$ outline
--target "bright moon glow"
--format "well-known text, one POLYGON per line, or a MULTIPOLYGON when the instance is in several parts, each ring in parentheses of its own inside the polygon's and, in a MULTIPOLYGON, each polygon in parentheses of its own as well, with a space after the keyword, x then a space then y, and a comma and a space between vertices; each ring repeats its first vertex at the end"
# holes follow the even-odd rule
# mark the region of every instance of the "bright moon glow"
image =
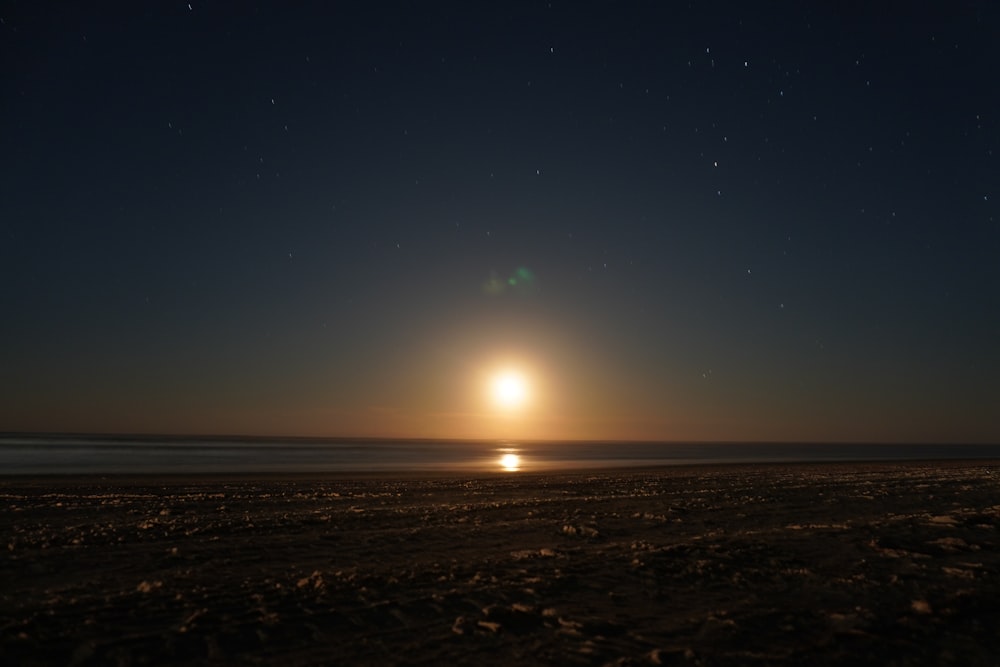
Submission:
POLYGON ((515 372, 509 371, 496 376, 492 383, 492 391, 495 402, 503 408, 515 408, 520 406, 526 401, 528 394, 527 383, 523 376, 515 372))
POLYGON ((521 461, 519 455, 512 453, 507 453, 500 457, 500 464, 503 469, 508 472, 516 472, 520 470, 521 461))

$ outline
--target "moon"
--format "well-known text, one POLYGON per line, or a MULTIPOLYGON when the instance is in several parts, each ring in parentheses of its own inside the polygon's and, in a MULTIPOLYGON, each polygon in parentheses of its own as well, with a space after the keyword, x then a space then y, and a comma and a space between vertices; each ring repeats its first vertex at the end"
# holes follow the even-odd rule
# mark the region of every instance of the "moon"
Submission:
POLYGON ((500 407, 506 409, 513 409, 523 406, 527 401, 529 392, 527 380, 520 372, 509 370, 500 373, 493 378, 491 384, 491 391, 494 402, 500 407))

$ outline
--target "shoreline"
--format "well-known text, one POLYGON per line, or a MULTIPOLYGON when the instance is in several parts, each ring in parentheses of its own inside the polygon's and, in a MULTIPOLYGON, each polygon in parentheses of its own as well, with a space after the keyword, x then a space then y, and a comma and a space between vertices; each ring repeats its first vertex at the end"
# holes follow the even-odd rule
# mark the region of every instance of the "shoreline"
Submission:
POLYGON ((541 477, 572 477, 584 475, 655 474, 669 476, 676 471, 688 474, 736 468, 833 467, 892 467, 912 465, 947 467, 977 465, 1000 465, 1000 458, 979 457, 965 458, 932 458, 880 459, 745 461, 703 461, 626 465, 584 465, 573 467, 557 467, 512 471, 497 470, 496 466, 482 467, 471 465, 465 467, 413 469, 398 468, 374 469, 288 470, 194 471, 137 471, 16 473, 0 473, 0 486, 41 483, 88 484, 113 481, 133 484, 190 481, 225 481, 318 482, 338 480, 389 481, 408 481, 461 479, 478 480, 528 480, 541 477))

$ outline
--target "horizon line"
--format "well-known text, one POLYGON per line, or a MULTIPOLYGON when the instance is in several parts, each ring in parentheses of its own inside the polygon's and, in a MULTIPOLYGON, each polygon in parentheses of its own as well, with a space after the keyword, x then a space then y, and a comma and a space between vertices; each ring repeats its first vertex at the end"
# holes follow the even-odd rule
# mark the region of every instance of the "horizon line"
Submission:
POLYGON ((249 441, 310 442, 373 442, 502 443, 597 444, 665 444, 690 445, 752 445, 756 444, 839 445, 865 446, 878 445, 897 446, 918 445, 969 446, 1000 446, 1000 442, 976 441, 957 441, 847 440, 767 439, 738 440, 624 439, 613 438, 571 439, 543 438, 478 438, 366 436, 278 435, 172 433, 40 431, 0 431, 0 439, 13 438, 38 438, 69 439, 92 438, 111 440, 164 441, 168 440, 249 441))

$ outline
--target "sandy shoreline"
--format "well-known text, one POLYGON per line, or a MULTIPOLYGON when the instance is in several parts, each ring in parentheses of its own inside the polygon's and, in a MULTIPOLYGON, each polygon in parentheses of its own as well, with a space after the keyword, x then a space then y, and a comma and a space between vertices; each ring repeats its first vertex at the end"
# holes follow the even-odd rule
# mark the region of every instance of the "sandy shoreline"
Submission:
POLYGON ((407 664, 758 665, 797 664, 996 665, 1000 658, 1000 462, 996 461, 733 465, 547 474, 396 476, 331 475, 0 478, 0 660, 5 664, 407 664))

